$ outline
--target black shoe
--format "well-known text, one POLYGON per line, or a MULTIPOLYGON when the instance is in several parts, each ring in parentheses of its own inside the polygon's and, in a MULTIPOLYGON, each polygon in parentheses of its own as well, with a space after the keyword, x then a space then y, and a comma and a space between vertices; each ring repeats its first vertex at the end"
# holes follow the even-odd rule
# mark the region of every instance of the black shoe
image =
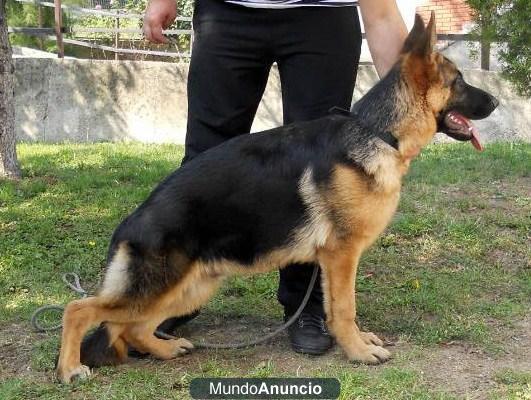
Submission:
MULTIPOLYGON (((322 316, 313 314, 304 311, 293 324, 288 328, 288 332, 292 348, 295 352, 313 355, 321 355, 328 351, 333 345, 333 339, 327 329, 325 321, 322 316)), ((290 316, 285 316, 286 322, 290 316)))
POLYGON ((200 314, 200 310, 197 310, 189 314, 181 316, 168 319, 164 321, 158 326, 156 330, 170 335, 174 335, 176 328, 183 325, 188 322, 195 318, 200 314))

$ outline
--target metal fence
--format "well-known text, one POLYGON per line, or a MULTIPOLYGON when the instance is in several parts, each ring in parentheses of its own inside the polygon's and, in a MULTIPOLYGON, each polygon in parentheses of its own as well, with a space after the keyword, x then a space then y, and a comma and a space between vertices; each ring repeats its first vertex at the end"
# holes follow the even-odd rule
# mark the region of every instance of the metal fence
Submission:
POLYGON ((83 0, 82 5, 83 8, 96 9, 124 9, 126 4, 126 0, 83 0))
POLYGON ((118 54, 134 54, 144 56, 166 57, 181 60, 190 58, 193 39, 193 32, 191 28, 191 17, 178 17, 176 21, 187 24, 188 29, 171 29, 162 31, 169 39, 169 49, 159 50, 153 50, 149 44, 143 40, 143 34, 139 24, 144 15, 133 13, 125 9, 115 8, 119 6, 123 7, 123 0, 84 0, 83 7, 63 5, 60 0, 52 2, 33 0, 13 0, 20 3, 32 4, 38 7, 47 7, 54 8, 55 20, 55 27, 9 27, 7 32, 36 36, 57 41, 58 57, 64 57, 64 44, 84 47, 114 53, 118 59, 118 54), (63 16, 66 12, 73 19, 94 16, 114 20, 114 27, 110 28, 78 26, 63 27, 63 16), (184 51, 180 51, 175 36, 187 36, 188 48, 184 51), (138 28, 121 27, 123 20, 138 20, 138 28), (98 34, 113 38, 113 46, 108 43, 102 43, 101 37, 97 38, 98 34), (129 42, 130 48, 121 47, 124 41, 129 42), (137 48, 139 43, 143 44, 145 48, 137 48), (93 40, 89 39, 92 34, 93 40))
MULTIPOLYGON (((60 0, 55 0, 51 2, 36 0, 13 0, 22 3, 32 4, 38 7, 53 7, 55 11, 55 28, 37 27, 9 27, 7 32, 43 37, 57 41, 58 57, 64 57, 64 43, 114 53, 117 60, 119 54, 136 54, 142 56, 150 56, 171 58, 181 60, 187 60, 191 55, 193 40, 193 31, 191 25, 192 18, 188 16, 180 16, 175 20, 189 24, 189 29, 173 29, 162 31, 170 40, 170 46, 178 50, 177 42, 171 36, 182 35, 187 36, 188 49, 184 51, 156 50, 144 48, 140 49, 132 44, 142 42, 146 47, 141 28, 121 28, 121 20, 135 20, 141 21, 144 15, 132 13, 124 8, 125 0, 83 0, 83 7, 62 5, 60 0), (63 27, 63 12, 80 18, 90 16, 96 16, 114 19, 114 27, 110 28, 75 26, 63 27), (98 34, 109 35, 114 38, 114 45, 110 46, 105 44, 99 43, 97 39, 89 40, 89 36, 98 34), (131 46, 127 48, 120 47, 121 40, 125 35, 129 38, 131 46)), ((490 57, 491 43, 483 41, 475 35, 467 34, 438 34, 438 41, 455 41, 480 42, 480 49, 481 69, 490 70, 490 57)))

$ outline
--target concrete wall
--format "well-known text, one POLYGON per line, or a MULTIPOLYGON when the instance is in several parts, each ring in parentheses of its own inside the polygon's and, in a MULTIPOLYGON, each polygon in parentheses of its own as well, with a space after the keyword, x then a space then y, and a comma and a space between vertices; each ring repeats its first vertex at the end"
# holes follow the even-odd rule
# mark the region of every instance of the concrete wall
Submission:
POLYGON ((80 60, 37 59, 15 59, 16 78, 15 97, 16 105, 17 135, 22 140, 59 141, 67 140, 82 141, 117 140, 130 139, 151 142, 183 142, 186 123, 186 83, 187 68, 183 65, 148 62, 119 62, 80 60))
MULTIPOLYGON (((58 142, 67 140, 72 141, 134 140, 157 143, 166 142, 183 143, 186 129, 186 88, 187 64, 151 62, 41 59, 15 59, 16 85, 15 91, 17 136, 20 140, 58 142)), ((501 105, 488 120, 477 122, 484 141, 499 139, 531 141, 531 102, 515 95, 510 86, 495 73, 473 70, 464 73, 470 83, 485 89, 499 98, 501 105)), ((271 75, 253 126, 253 132, 277 126, 282 124, 282 111, 279 79, 275 69, 271 75)), ((375 83, 377 78, 372 67, 361 67, 358 74, 358 80, 354 95, 356 100, 375 83)))

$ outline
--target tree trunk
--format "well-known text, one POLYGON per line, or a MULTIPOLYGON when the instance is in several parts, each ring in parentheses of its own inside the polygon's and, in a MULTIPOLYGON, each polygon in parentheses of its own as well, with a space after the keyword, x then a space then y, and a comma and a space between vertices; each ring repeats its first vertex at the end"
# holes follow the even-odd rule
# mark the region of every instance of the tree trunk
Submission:
POLYGON ((14 70, 11 47, 8 39, 6 9, 5 0, 0 0, 0 178, 19 178, 21 175, 17 160, 16 149, 15 124, 14 93, 14 70))

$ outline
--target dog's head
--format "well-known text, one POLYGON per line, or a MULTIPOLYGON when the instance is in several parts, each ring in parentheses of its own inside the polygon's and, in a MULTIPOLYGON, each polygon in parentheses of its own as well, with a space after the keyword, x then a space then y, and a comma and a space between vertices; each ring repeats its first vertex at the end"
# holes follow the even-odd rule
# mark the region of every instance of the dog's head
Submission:
POLYGON ((416 15, 415 23, 404 45, 402 61, 402 68, 407 71, 405 75, 409 78, 412 88, 425 97, 428 108, 432 111, 437 123, 437 131, 442 132, 457 140, 464 141, 471 141, 476 149, 482 150, 477 130, 470 121, 482 119, 490 115, 498 105, 498 100, 488 93, 465 82, 462 74, 457 68, 455 64, 441 54, 435 51, 436 33, 435 15, 432 11, 430 23, 426 27, 421 17, 416 15))

